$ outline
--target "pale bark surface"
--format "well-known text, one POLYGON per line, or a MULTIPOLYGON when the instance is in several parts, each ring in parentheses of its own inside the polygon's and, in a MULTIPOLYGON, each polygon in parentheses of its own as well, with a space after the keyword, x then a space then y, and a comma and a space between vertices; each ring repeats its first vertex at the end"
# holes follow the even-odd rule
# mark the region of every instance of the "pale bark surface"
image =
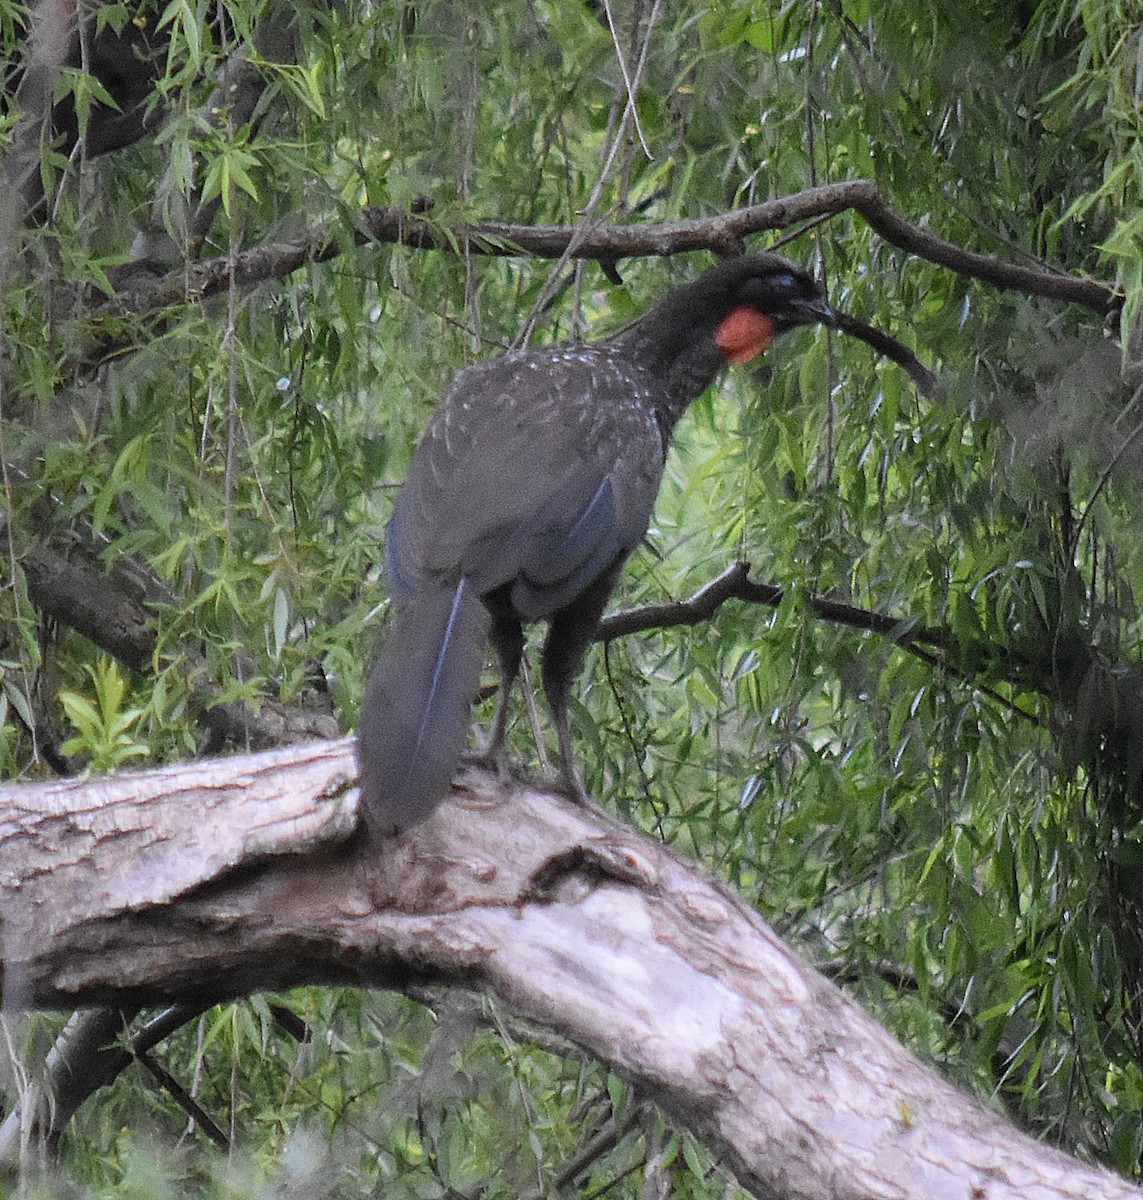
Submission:
POLYGON ((9 1007, 127 1006, 178 998, 220 998, 303 983, 401 987, 423 980, 452 981, 493 992, 526 1016, 581 1044, 638 1085, 721 1155, 745 1186, 760 1196, 847 1200, 1037 1200, 1139 1197, 1133 1186, 1033 1142, 923 1066, 833 985, 794 956, 756 914, 698 869, 598 812, 470 770, 432 821, 399 838, 371 847, 358 836, 353 743, 339 741, 101 780, 0 788, 0 895, 6 968, 4 998, 9 1007))

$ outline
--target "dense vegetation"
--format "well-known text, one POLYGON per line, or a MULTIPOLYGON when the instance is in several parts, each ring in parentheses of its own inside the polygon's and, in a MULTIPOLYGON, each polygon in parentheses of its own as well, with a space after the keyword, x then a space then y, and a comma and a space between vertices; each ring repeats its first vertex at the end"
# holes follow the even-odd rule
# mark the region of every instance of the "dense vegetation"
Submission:
MULTIPOLYGON (((1106 312, 996 287, 899 249, 850 210, 790 229, 784 250, 821 274, 836 305, 910 345, 942 382, 933 398, 859 340, 802 330, 700 400, 680 430, 650 537, 626 570, 617 606, 686 597, 738 559, 784 592, 776 607, 728 601, 708 623, 619 639, 591 653, 573 716, 592 793, 718 873, 914 1049, 1045 1137, 1137 1175, 1143 1167, 1143 542, 1139 530, 1143 169, 1139 109, 1143 7, 1095 0, 965 6, 941 0, 674 3, 364 3, 289 5, 292 27, 272 0, 173 1, 165 10, 102 5, 99 22, 161 19, 170 36, 157 91, 168 111, 161 132, 103 158, 45 156, 50 211, 42 224, 5 229, 1 389, 0 778, 177 760, 224 742, 203 709, 241 702, 334 712, 352 729, 370 645, 385 621, 380 545, 395 486, 440 389, 459 366, 511 343, 531 315, 540 341, 614 330, 711 255, 554 263, 493 239, 465 247, 463 223, 654 225, 716 214, 840 180, 869 178, 899 216, 960 246, 1019 264, 1103 280, 1126 300, 1106 312), (176 254, 230 260, 328 221, 333 241, 299 269, 153 307, 130 301, 132 242, 159 192, 176 254), (143 662, 81 635, 30 586, 46 554, 64 555, 153 614, 157 639, 143 662), (225 60, 246 46, 264 90, 241 125, 207 102, 225 60), (360 237, 366 205, 421 212, 440 250, 360 237), (203 240, 181 239, 177 197, 190 192, 219 208, 203 240), (899 620, 894 637, 861 628, 861 611, 899 620), (814 597, 846 602, 854 621, 827 620, 814 597)), ((699 1147, 662 1126, 623 1084, 567 1047, 534 1048, 506 1011, 464 998, 302 992, 283 998, 314 1030, 304 1046, 285 1036, 265 998, 211 1012, 164 1049, 163 1062, 231 1136, 239 1191, 268 1176, 322 1195, 385 1186, 394 1195, 541 1194, 599 1131, 581 1194, 637 1194, 645 1161, 655 1160, 681 1195, 722 1196, 726 1184, 699 1147)), ((97 1193, 156 1195, 225 1171, 201 1133, 177 1142, 186 1117, 141 1076, 89 1103, 64 1149, 64 1170, 97 1193)), ((8 1023, 12 1051, 27 1069, 44 1050, 49 1022, 8 1023)), ((27 10, 0 0, 0 41, 13 64, 27 44, 27 10)), ((64 68, 57 83, 85 121, 100 93, 82 71, 64 68)), ((537 755, 522 701, 514 727, 520 757, 537 755)), ((18 109, 9 105, 0 132, 16 144, 18 109)))

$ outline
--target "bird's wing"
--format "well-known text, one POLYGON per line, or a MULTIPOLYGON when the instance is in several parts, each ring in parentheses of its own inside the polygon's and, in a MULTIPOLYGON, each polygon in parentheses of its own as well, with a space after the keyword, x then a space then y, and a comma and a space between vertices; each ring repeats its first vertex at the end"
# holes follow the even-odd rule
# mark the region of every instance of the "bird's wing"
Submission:
POLYGON ((389 528, 387 552, 394 590, 406 595, 464 576, 482 595, 509 581, 520 580, 513 597, 525 618, 547 615, 571 600, 606 567, 629 554, 646 532, 662 472, 662 442, 648 406, 627 402, 631 384, 610 360, 587 351, 545 357, 527 356, 496 360, 462 372, 431 423, 416 454, 389 528))

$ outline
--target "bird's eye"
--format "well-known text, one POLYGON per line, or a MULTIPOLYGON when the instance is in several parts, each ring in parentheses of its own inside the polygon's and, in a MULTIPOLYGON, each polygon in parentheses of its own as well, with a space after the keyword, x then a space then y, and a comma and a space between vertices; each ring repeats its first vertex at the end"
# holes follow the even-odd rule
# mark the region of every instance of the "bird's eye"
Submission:
POLYGON ((794 275, 788 272, 780 272, 771 277, 773 285, 780 289, 794 288, 796 281, 794 275))

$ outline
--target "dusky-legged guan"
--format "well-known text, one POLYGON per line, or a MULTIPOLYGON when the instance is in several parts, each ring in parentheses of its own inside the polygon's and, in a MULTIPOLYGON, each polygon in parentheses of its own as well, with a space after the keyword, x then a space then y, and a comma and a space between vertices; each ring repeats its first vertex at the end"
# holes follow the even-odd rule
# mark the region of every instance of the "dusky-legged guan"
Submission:
POLYGON ((487 754, 497 754, 505 735, 508 695, 522 659, 525 625, 542 619, 550 624, 542 658, 543 681, 558 739, 564 787, 573 797, 581 794, 567 712, 570 689, 622 566, 647 532, 676 423, 726 364, 750 362, 777 334, 799 325, 834 320, 815 281, 787 258, 755 252, 724 262, 668 294, 633 324, 609 339, 585 345, 559 345, 509 353, 462 370, 439 405, 420 442, 388 528, 386 554, 395 613, 360 710, 359 745, 364 811, 369 831, 382 836, 425 819, 447 792, 464 748, 488 638, 499 657, 502 681, 487 754))

